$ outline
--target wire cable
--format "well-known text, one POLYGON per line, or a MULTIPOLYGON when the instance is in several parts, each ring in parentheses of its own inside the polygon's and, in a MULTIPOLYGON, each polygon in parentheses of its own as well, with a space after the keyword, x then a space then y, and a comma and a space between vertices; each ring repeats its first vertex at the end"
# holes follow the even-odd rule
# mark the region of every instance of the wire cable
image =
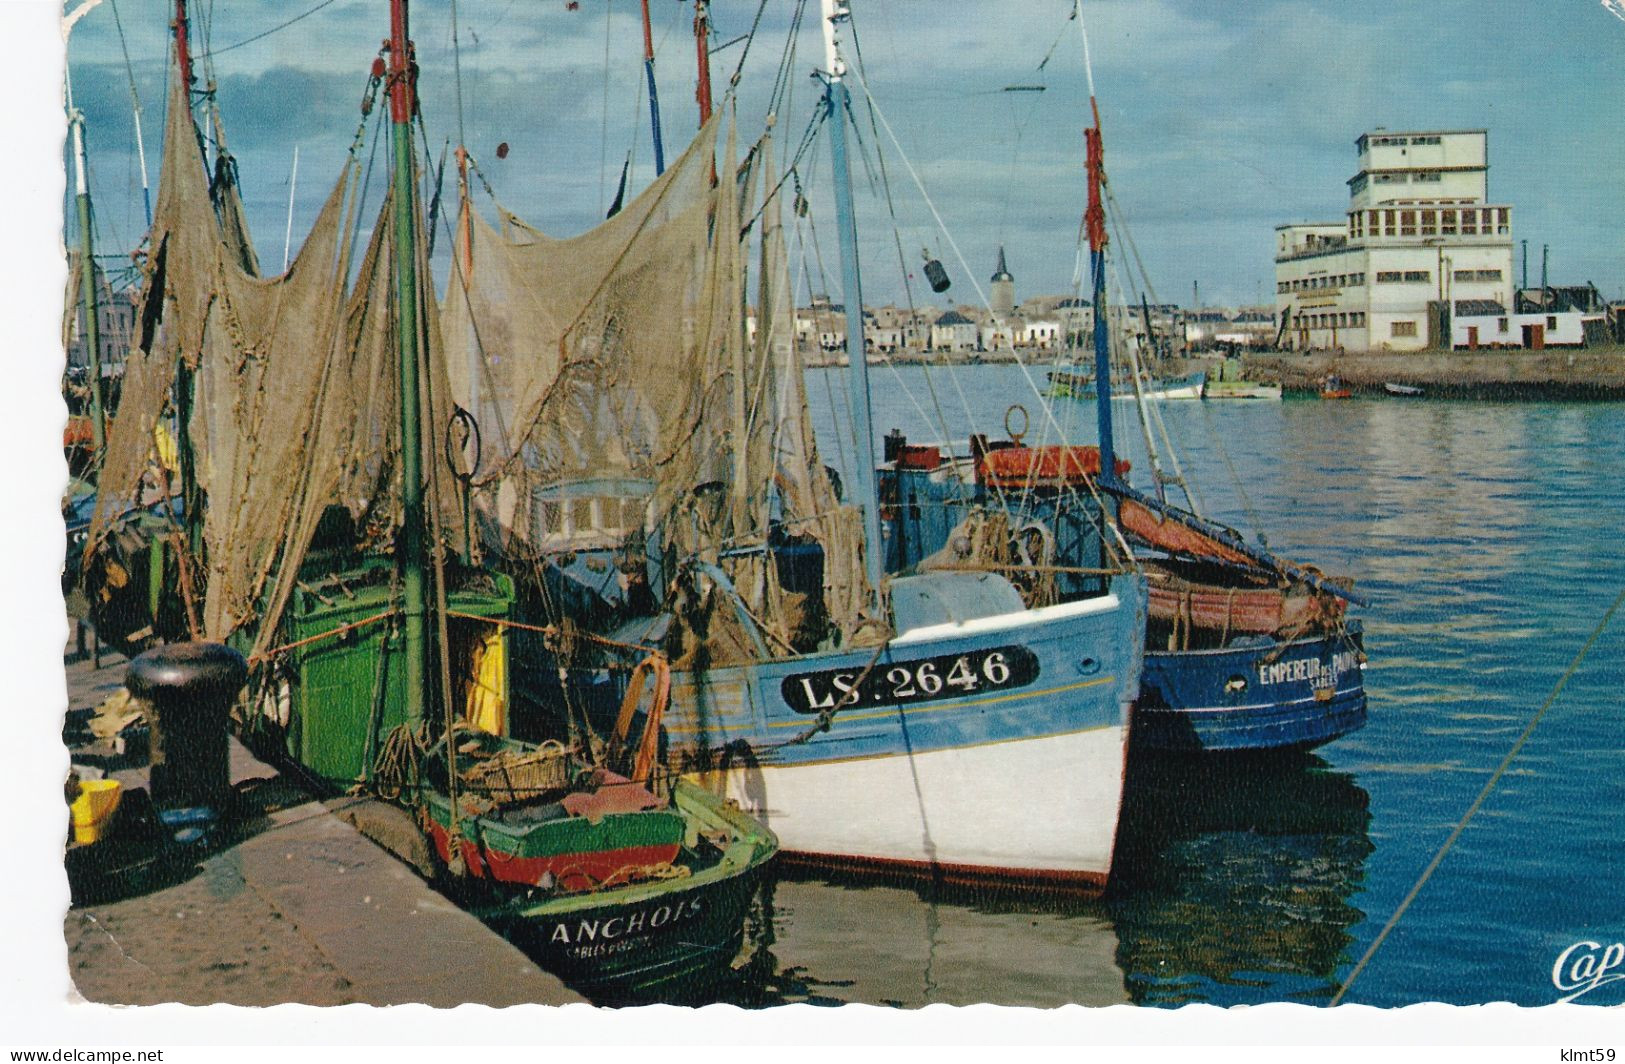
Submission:
POLYGON ((1487 799, 1542 719, 1579 668, 1625 600, 1625 589, 1622 589, 1605 612, 1585 642, 1558 681, 1544 703, 1531 719, 1524 730, 1406 896, 1331 999, 1329 1006, 1338 1005, 1421 891, 1487 799))
POLYGON ((318 5, 272 28, 233 44, 217 49, 209 49, 205 50, 205 55, 218 55, 250 44, 281 31, 333 4, 337 0, 323 0, 318 5))

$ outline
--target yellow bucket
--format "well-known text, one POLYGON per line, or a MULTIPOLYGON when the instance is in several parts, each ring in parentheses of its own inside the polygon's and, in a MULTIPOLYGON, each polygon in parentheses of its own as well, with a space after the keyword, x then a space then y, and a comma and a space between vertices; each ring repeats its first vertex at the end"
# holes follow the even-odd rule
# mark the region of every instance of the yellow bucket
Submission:
POLYGON ((121 796, 121 784, 115 779, 81 780, 79 794, 70 806, 75 841, 79 843, 93 843, 97 841, 119 803, 121 796))

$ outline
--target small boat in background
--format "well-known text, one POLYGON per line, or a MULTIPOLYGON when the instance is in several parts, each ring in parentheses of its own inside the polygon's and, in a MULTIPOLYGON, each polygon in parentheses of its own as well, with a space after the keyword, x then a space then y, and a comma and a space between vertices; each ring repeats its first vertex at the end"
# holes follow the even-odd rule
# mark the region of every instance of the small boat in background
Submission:
POLYGON ((1385 382, 1383 386, 1386 393, 1393 396, 1410 398, 1421 397, 1425 394, 1423 388, 1391 382, 1385 382))
POLYGON ((1245 378, 1240 360, 1236 358, 1226 358, 1219 364, 1216 374, 1208 378, 1203 398, 1209 399, 1248 399, 1281 400, 1283 387, 1278 383, 1251 381, 1245 378))
POLYGON ((1321 383, 1319 394, 1321 399, 1348 399, 1352 397, 1352 390, 1336 375, 1328 375, 1321 383))
MULTIPOLYGON (((1203 398, 1207 387, 1207 374, 1201 370, 1178 378, 1165 379, 1143 378, 1141 385, 1141 396, 1148 400, 1199 400, 1203 398)), ((1095 400, 1096 394, 1093 374, 1073 369, 1058 369, 1048 372, 1050 384, 1049 397, 1095 400)), ((1126 384, 1121 391, 1114 391, 1111 398, 1128 402, 1137 399, 1134 391, 1126 384)))

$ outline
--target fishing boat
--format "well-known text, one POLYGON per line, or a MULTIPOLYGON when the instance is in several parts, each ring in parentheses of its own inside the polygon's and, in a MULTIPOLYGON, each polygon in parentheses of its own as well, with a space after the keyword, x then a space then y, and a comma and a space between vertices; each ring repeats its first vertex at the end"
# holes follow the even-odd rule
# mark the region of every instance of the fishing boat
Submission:
POLYGON ((453 749, 444 744, 425 762, 428 782, 418 813, 436 855, 446 868, 460 867, 465 875, 446 884, 459 900, 554 972, 600 1003, 706 996, 742 946, 745 915, 762 868, 778 847, 771 832, 710 792, 685 779, 652 773, 653 744, 642 744, 637 766, 624 776, 555 744, 539 747, 476 732, 453 749))
POLYGON ((101 545, 145 489, 154 436, 180 392, 190 416, 175 415, 183 490, 208 500, 193 515, 207 565, 177 542, 197 582, 159 588, 204 638, 236 645, 252 663, 243 737, 329 791, 359 789, 396 800, 413 812, 440 856, 446 892, 480 889, 480 914, 542 934, 541 961, 590 992, 616 1001, 663 993, 671 979, 721 977, 743 936, 743 910, 777 844, 770 831, 696 788, 652 769, 656 711, 627 771, 615 771, 619 750, 586 740, 568 749, 527 746, 513 734, 536 709, 515 705, 507 631, 517 603, 514 582, 454 541, 463 517, 455 494, 457 413, 447 400, 443 351, 422 245, 411 125, 418 107, 405 0, 391 0, 391 34, 365 83, 361 129, 313 228, 285 274, 267 279, 250 267, 246 232, 222 224, 197 155, 198 133, 189 108, 184 5, 176 18, 178 66, 171 88, 164 168, 151 240, 140 344, 132 351, 124 399, 112 426, 90 541, 101 545), (362 218, 364 172, 359 153, 380 90, 386 95, 393 179, 376 217, 362 218), (360 228, 372 230, 359 264, 350 258, 360 228), (176 387, 180 365, 190 367, 187 388, 176 387))
MULTIPOLYGON (((1177 378, 1142 378, 1137 395, 1132 391, 1112 397, 1119 400, 1132 401, 1138 398, 1159 401, 1182 400, 1199 400, 1204 398, 1210 385, 1205 371, 1196 371, 1177 378)), ((1093 375, 1084 376, 1073 371, 1063 370, 1047 371, 1050 384, 1049 397, 1093 400, 1097 397, 1093 375)))
MULTIPOLYGON (((901 569, 917 565, 960 534, 949 516, 968 503, 1003 507, 1010 528, 1021 530, 1018 550, 1034 575, 1068 572, 1079 563, 1064 556, 1065 536, 1053 536, 1044 520, 1068 494, 1091 492, 1114 501, 1115 530, 1134 550, 1149 583, 1145 659, 1132 727, 1135 748, 1172 753, 1303 750, 1319 746, 1363 725, 1366 716, 1363 635, 1359 622, 1346 618, 1347 603, 1366 604, 1347 584, 1276 556, 1229 529, 1168 501, 1166 487, 1185 484, 1182 470, 1164 470, 1152 420, 1138 404, 1155 487, 1151 496, 1129 486, 1127 465, 1112 457, 1113 418, 1104 270, 1096 268, 1095 382, 1107 382, 1095 394, 1100 450, 1092 454, 1054 451, 1044 465, 1019 461, 1010 477, 998 476, 998 457, 1027 451, 1020 439, 972 441, 969 455, 947 456, 938 447, 912 447, 900 435, 890 438, 886 464, 879 468, 884 499, 896 500, 891 564, 901 569), (1025 523, 1035 514, 1042 520, 1029 531, 1025 523)), ((1089 203, 1085 214, 1092 261, 1103 260, 1107 244, 1101 195, 1104 179, 1098 108, 1088 138, 1089 203)), ((1140 373, 1132 352, 1127 360, 1133 375, 1140 373)))
MULTIPOLYGON (((539 664, 527 674, 578 722, 614 717, 637 661, 657 651, 671 661, 671 692, 662 727, 662 761, 765 822, 796 861, 935 879, 1101 891, 1109 874, 1120 804, 1129 706, 1138 688, 1145 584, 1107 532, 1107 507, 1080 505, 1069 528, 1084 570, 1068 580, 1069 596, 1035 603, 994 559, 967 556, 932 570, 888 575, 872 462, 855 463, 851 499, 842 499, 812 437, 793 329, 771 128, 749 145, 741 164, 730 94, 682 155, 608 221, 573 239, 550 238, 503 211, 500 230, 466 205, 441 314, 455 401, 482 426, 485 455, 470 479, 475 524, 490 555, 502 555, 529 608, 512 628, 516 660, 539 664), (759 256, 754 331, 743 328, 745 261, 759 256)), ((822 104, 832 152, 848 351, 862 352, 861 294, 846 150, 848 12, 826 1, 822 104)), ((871 453, 866 359, 847 359, 849 454, 871 453)), ((541 734, 566 734, 568 719, 541 734)))
POLYGON ((1278 383, 1245 380, 1242 364, 1239 358, 1226 358, 1220 363, 1216 372, 1208 378, 1203 398, 1219 400, 1281 400, 1283 387, 1278 383))

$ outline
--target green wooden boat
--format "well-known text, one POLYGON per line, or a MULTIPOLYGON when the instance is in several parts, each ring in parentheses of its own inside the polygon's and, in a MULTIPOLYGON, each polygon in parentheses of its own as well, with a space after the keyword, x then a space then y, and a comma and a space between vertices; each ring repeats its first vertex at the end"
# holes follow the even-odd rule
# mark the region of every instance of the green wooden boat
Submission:
MULTIPOLYGON (((460 725, 455 735, 456 787, 451 786, 444 737, 422 754, 414 771, 388 773, 392 745, 405 733, 402 642, 398 628, 377 618, 390 613, 392 568, 385 560, 372 560, 323 579, 310 574, 290 605, 283 631, 289 643, 302 644, 285 658, 280 687, 266 689, 254 718, 255 730, 281 753, 336 789, 357 782, 391 795, 414 812, 438 862, 437 886, 575 988, 600 1003, 704 998, 728 972, 743 943, 746 912, 762 871, 779 849, 771 831, 693 782, 651 774, 661 714, 646 711, 643 741, 631 749, 625 738, 635 714, 629 710, 608 747, 617 771, 559 743, 534 744, 460 725)), ((498 574, 471 572, 448 595, 450 656, 456 672, 468 673, 475 645, 506 657, 506 618, 513 606, 512 583, 498 574)), ((507 703, 506 668, 499 668, 495 700, 507 703)), ((648 710, 655 704, 634 694, 628 706, 648 710)))
POLYGON ((761 873, 777 851, 778 841, 768 829, 693 782, 677 777, 645 787, 601 768, 585 773, 561 803, 551 793, 490 814, 459 818, 460 846, 451 846, 451 802, 442 786, 426 790, 419 814, 438 859, 462 858, 463 877, 450 877, 449 893, 539 963, 600 1004, 708 999, 731 972, 731 963, 742 951, 746 913, 761 873), (649 803, 645 809, 600 815, 568 813, 571 798, 599 799, 612 808, 649 803))

